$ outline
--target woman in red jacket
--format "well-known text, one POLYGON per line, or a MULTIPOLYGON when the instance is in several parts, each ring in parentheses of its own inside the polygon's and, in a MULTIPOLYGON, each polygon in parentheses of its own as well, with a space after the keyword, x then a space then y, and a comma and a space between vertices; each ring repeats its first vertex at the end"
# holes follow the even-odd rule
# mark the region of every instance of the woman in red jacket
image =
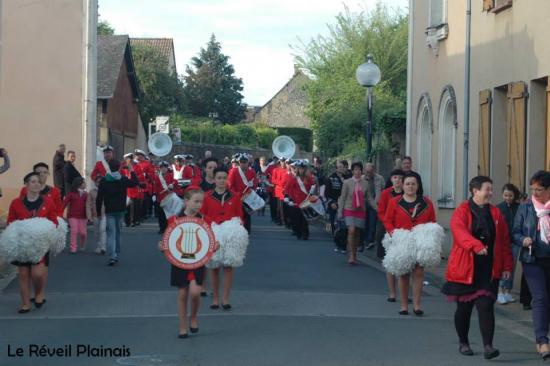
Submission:
MULTIPOLYGON (((205 193, 203 205, 200 212, 205 218, 209 224, 213 223, 220 224, 235 217, 242 219, 243 217, 242 202, 241 197, 238 193, 232 192, 227 188, 227 182, 228 174, 226 170, 220 167, 214 170, 215 189, 205 193)), ((231 309, 229 301, 233 278, 233 267, 223 266, 224 280, 223 284, 222 307, 225 311, 231 309)), ((219 309, 219 295, 220 267, 212 268, 210 275, 212 288, 213 298, 210 309, 219 309)))
MULTIPOLYGON (((35 171, 26 175, 24 179, 26 191, 25 196, 14 199, 10 205, 7 221, 8 226, 15 221, 28 219, 36 217, 40 217, 48 219, 57 225, 58 209, 48 196, 41 195, 42 185, 40 179, 40 174, 35 171)), ((18 266, 18 279, 22 304, 18 313, 28 313, 30 310, 30 302, 34 301, 36 307, 39 308, 46 302, 45 295, 45 290, 47 278, 49 261, 49 252, 37 263, 23 262, 15 261, 11 264, 18 266), (31 282, 34 286, 35 295, 34 299, 30 299, 30 292, 31 282)))
MULTIPOLYGON (((397 229, 411 230, 415 226, 432 222, 436 222, 435 213, 432 202, 427 198, 417 192, 422 192, 421 183, 415 174, 405 174, 403 181, 403 195, 396 197, 389 201, 384 218, 384 225, 388 233, 392 235, 393 231, 397 229)), ((398 281, 399 285, 401 305, 400 315, 408 315, 409 278, 412 273, 413 293, 413 313, 418 316, 424 315, 421 309, 421 296, 424 278, 424 271, 423 267, 416 265, 411 274, 400 276, 398 281)))
POLYGON ((296 175, 289 175, 287 187, 288 196, 292 204, 289 208, 289 211, 291 215, 291 223, 293 234, 300 240, 308 240, 309 236, 309 226, 307 221, 300 206, 305 200, 309 198, 311 190, 314 185, 313 177, 306 175, 307 164, 303 161, 299 161, 295 164, 296 168, 296 175))
MULTIPOLYGON (((387 207, 389 203, 393 198, 402 196, 403 192, 403 178, 405 174, 401 169, 395 169, 390 174, 390 179, 392 186, 382 191, 379 203, 378 202, 377 213, 379 219, 379 223, 383 223, 387 207)), ((382 238, 384 237, 385 231, 383 224, 377 224, 376 240, 378 244, 377 251, 377 256, 381 259, 385 258, 386 252, 382 244, 382 238)), ((396 276, 386 271, 386 276, 389 292, 388 302, 396 302, 396 276)))
POLYGON ((472 179, 469 184, 469 189, 472 196, 468 201, 464 202, 455 210, 450 223, 453 239, 453 244, 449 258, 446 276, 447 283, 442 287, 442 292, 447 295, 450 301, 456 301, 455 326, 459 339, 459 352, 464 355, 474 355, 469 343, 468 334, 471 315, 474 305, 477 309, 484 346, 484 358, 489 359, 499 356, 499 351, 492 346, 495 325, 494 306, 498 291, 499 279, 509 279, 512 268, 512 259, 509 232, 505 219, 498 208, 490 204, 493 192, 491 178, 484 176, 479 176, 472 179))
MULTIPOLYGON (((59 218, 63 216, 64 208, 60 190, 58 188, 47 185, 47 180, 50 174, 49 170, 49 166, 43 162, 39 162, 33 166, 33 172, 38 173, 41 186, 40 194, 49 198, 53 203, 56 210, 56 214, 59 218)), ((22 188, 20 194, 20 198, 24 198, 27 193, 27 188, 26 186, 22 188)))

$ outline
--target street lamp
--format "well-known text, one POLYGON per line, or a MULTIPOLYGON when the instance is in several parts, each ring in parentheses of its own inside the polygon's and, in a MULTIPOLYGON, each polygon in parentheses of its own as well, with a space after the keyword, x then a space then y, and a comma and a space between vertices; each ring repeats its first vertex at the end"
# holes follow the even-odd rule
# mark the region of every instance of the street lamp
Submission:
POLYGON ((372 160, 371 152, 372 154, 372 87, 376 86, 380 82, 381 74, 379 67, 372 61, 373 58, 371 54, 367 54, 367 61, 359 66, 356 71, 356 79, 360 85, 367 88, 368 117, 366 129, 366 144, 367 162, 372 160))

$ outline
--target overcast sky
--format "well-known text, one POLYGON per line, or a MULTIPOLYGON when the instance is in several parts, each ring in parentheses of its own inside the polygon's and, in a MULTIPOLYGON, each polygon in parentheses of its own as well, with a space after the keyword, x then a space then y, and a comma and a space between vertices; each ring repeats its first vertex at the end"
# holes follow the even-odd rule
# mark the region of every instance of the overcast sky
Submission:
MULTIPOLYGON (((229 56, 238 77, 242 77, 244 84, 244 101, 250 105, 263 105, 286 83, 293 74, 293 57, 289 45, 298 45, 298 39, 308 40, 318 35, 327 33, 327 24, 333 24, 335 16, 344 10, 344 5, 348 6, 352 11, 371 10, 378 0, 164 0, 99 0, 99 8, 100 20, 108 21, 115 29, 117 34, 128 34, 132 37, 165 37, 174 39, 176 60, 178 73, 184 73, 186 65, 207 42, 213 32, 222 45, 222 52, 229 56)), ((399 8, 404 10, 408 9, 408 0, 381 0, 393 9, 399 8)))

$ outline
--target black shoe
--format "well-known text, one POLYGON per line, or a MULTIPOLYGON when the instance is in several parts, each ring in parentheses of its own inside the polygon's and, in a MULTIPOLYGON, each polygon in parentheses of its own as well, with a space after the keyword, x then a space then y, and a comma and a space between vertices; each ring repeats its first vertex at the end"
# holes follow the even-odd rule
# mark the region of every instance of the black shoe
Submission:
POLYGON ((46 303, 46 299, 43 300, 43 301, 39 303, 39 302, 34 301, 35 306, 36 308, 40 308, 46 303))
POLYGON ((210 309, 215 310, 219 309, 221 307, 217 304, 212 304, 211 306, 210 304, 210 309))
POLYGON ((101 252, 100 250, 101 255, 105 255, 106 251, 102 249, 101 252))
POLYGON ((190 327, 190 332, 196 334, 194 333, 198 333, 199 332, 199 328, 197 326, 196 328, 190 327))
POLYGON ((484 358, 488 360, 491 359, 498 357, 500 353, 498 349, 496 349, 491 346, 485 346, 484 352, 483 354, 484 358))
POLYGON ((207 297, 207 292, 205 291, 201 291, 200 296, 203 297, 207 297))
POLYGON ((399 315, 409 315, 409 312, 406 310, 401 310, 400 312, 399 310, 399 315))
POLYGON ((117 264, 118 260, 112 259, 110 261, 109 259, 108 266, 113 266, 117 264))
POLYGON ((545 361, 549 359, 550 359, 550 351, 546 351, 548 352, 544 352, 540 353, 541 358, 545 361))
POLYGON ((233 307, 229 304, 222 304, 222 308, 225 310, 229 310, 233 307))
POLYGON ((387 302, 395 303, 396 302, 396 298, 394 297, 388 297, 387 300, 387 302))
POLYGON ((474 354, 473 350, 470 348, 469 344, 461 343, 459 346, 459 353, 466 356, 473 356, 474 354))
POLYGON ((31 309, 30 308, 26 309, 20 308, 18 311, 19 314, 24 314, 30 312, 31 309))
POLYGON ((182 334, 180 334, 179 333, 178 338, 183 339, 188 338, 188 334, 186 333, 182 334))
POLYGON ((420 309, 414 309, 413 312, 416 316, 423 316, 424 312, 420 309))

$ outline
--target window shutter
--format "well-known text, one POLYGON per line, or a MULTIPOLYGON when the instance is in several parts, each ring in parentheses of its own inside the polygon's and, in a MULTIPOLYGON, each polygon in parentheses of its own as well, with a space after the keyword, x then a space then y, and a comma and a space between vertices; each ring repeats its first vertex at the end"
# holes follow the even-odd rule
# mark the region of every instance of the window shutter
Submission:
POLYGON ((490 176, 490 150, 491 128, 491 90, 484 90, 479 93, 480 116, 479 129, 479 140, 478 171, 479 175, 490 176))
POLYGON ((548 172, 550 169, 550 76, 548 79, 548 84, 546 90, 546 161, 545 168, 548 172))
POLYGON ((525 192, 526 141, 526 86, 524 82, 509 83, 507 96, 508 100, 507 112, 508 148, 508 178, 509 182, 514 184, 519 188, 521 192, 525 192))
POLYGON ((483 0, 483 11, 490 11, 494 6, 494 0, 483 0))

